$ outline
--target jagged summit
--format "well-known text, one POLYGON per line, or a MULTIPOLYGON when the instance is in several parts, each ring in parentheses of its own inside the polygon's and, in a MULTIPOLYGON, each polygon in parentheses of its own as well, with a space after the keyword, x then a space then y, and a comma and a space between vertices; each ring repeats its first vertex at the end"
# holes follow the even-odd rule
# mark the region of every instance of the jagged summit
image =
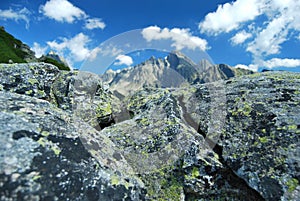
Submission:
POLYGON ((171 60, 171 58, 175 58, 179 60, 183 60, 193 65, 196 65, 190 58, 182 53, 183 52, 177 51, 173 51, 166 57, 170 59, 168 60, 171 60))
POLYGON ((50 50, 48 54, 47 53, 46 57, 49 57, 57 61, 66 65, 67 67, 68 65, 68 64, 66 60, 61 56, 53 50, 50 50))
POLYGON ((59 55, 55 51, 51 50, 47 53, 47 54, 40 57, 39 60, 40 61, 50 63, 55 65, 61 69, 62 70, 70 70, 70 68, 68 64, 64 58, 59 55))

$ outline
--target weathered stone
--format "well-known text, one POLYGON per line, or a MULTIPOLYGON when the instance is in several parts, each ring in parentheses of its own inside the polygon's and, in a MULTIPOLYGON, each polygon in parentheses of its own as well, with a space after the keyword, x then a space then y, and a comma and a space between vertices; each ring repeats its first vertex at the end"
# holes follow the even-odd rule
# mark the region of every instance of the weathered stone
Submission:
POLYGON ((0 64, 0 83, 3 87, 2 86, 3 90, 35 97, 41 99, 47 100, 51 101, 50 93, 52 84, 56 78, 59 73, 60 73, 57 67, 53 65, 44 63, 29 63, 27 64, 0 64))
POLYGON ((118 150, 109 139, 99 133, 93 128, 78 119, 75 119, 67 113, 42 100, 27 96, 19 95, 8 92, 0 92, 0 102, 6 104, 0 104, 0 140, 1 144, 0 167, 0 196, 1 200, 109 200, 144 200, 143 183, 133 175, 126 161, 119 158, 114 160, 113 154, 118 152, 118 150))
POLYGON ((122 154, 133 168, 140 175, 146 186, 147 194, 147 199, 154 200, 197 200, 205 199, 248 200, 262 200, 259 194, 252 189, 229 168, 223 165, 219 158, 218 154, 213 151, 206 142, 201 134, 197 133, 196 129, 192 127, 184 116, 184 111, 176 97, 178 93, 177 91, 173 92, 166 89, 148 88, 137 93, 125 100, 132 119, 116 124, 101 131, 102 134, 107 136, 122 150, 122 154), (236 181, 245 183, 236 185, 236 181))
MULTIPOLYGON (((300 197, 299 190, 299 171, 300 165, 299 161, 300 123, 300 94, 299 90, 300 86, 300 75, 296 73, 280 72, 267 72, 269 73, 257 74, 236 78, 227 81, 223 89, 214 89, 221 94, 224 89, 226 93, 226 98, 225 119, 217 142, 223 148, 220 154, 223 159, 225 164, 229 167, 252 188, 259 192, 262 197, 267 200, 292 200, 296 197, 300 197)), ((194 88, 195 93, 186 93, 184 101, 187 108, 187 112, 195 121, 199 122, 199 131, 205 134, 209 133, 210 126, 218 123, 219 118, 213 118, 212 111, 216 107, 212 102, 208 85, 199 85, 194 88)))
POLYGON ((101 86, 101 82, 98 76, 94 74, 85 72, 79 72, 59 71, 57 67, 51 64, 41 63, 29 63, 27 64, 0 64, 0 89, 7 91, 23 94, 46 100, 56 105, 60 108, 68 111, 87 122, 91 125, 100 129, 114 122, 112 114, 113 112, 111 104, 113 99, 111 95, 105 92, 101 86))

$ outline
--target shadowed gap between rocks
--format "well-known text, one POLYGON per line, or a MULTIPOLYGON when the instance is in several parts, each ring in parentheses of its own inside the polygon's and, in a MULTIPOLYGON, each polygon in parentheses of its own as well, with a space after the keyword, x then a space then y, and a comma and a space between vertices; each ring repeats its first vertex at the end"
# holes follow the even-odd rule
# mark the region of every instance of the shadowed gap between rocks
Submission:
MULTIPOLYGON (((209 146, 219 157, 219 161, 224 165, 224 169, 218 173, 232 186, 237 189, 243 192, 248 196, 246 200, 253 201, 251 200, 261 201, 265 200, 257 191, 253 189, 248 185, 246 181, 241 178, 228 166, 226 162, 222 156, 222 147, 214 142, 209 138, 205 132, 200 129, 200 124, 194 121, 190 114, 187 111, 187 109, 183 101, 183 95, 178 98, 179 105, 182 109, 184 121, 195 130, 205 138, 205 141, 209 146)), ((101 130, 105 128, 132 118, 134 116, 133 112, 129 111, 124 107, 121 112, 117 114, 107 116, 107 121, 102 121, 96 129, 101 130)), ((185 197, 189 200, 190 199, 198 199, 197 195, 186 193, 185 197)))
MULTIPOLYGON (((265 199, 255 190, 248 185, 246 181, 239 177, 227 164, 222 155, 222 147, 214 142, 209 138, 205 132, 200 129, 200 123, 196 123, 191 116, 187 111, 187 109, 183 101, 184 96, 182 94, 178 99, 179 104, 182 109, 184 121, 190 126, 195 129, 195 130, 205 138, 205 141, 214 152, 219 156, 219 161, 225 166, 224 170, 220 172, 221 176, 226 179, 229 184, 235 188, 245 193, 245 195, 249 195, 249 197, 247 197, 247 200, 252 201, 254 200, 259 201, 264 201, 265 199)), ((186 194, 186 198, 190 198, 197 199, 197 196, 193 195, 186 194)))

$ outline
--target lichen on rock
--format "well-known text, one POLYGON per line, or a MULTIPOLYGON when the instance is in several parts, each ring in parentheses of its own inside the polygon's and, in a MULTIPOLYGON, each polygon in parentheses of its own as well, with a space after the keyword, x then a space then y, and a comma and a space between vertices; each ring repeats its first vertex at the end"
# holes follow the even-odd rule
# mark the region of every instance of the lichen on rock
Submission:
MULTIPOLYGON (((109 139, 104 140, 104 135, 97 148, 100 149, 105 153, 98 155, 93 154, 92 148, 88 146, 92 134, 97 135, 100 140, 101 134, 97 131, 79 119, 75 121, 68 113, 61 110, 45 101, 23 95, 13 94, 9 92, 0 92, 0 101, 5 103, 5 105, 0 105, 1 110, 0 114, 1 124, 0 138, 2 146, 0 160, 1 167, 0 172, 1 193, 0 194, 1 200, 21 199, 22 200, 42 200, 46 199, 55 200, 120 200, 124 199, 137 200, 142 200, 144 196, 143 189, 143 183, 133 175, 129 175, 125 163, 120 160, 116 161, 110 153, 114 153, 114 147, 110 146, 109 139), (106 153, 105 150, 111 151, 106 153)), ((96 143, 97 139, 91 139, 96 143)))

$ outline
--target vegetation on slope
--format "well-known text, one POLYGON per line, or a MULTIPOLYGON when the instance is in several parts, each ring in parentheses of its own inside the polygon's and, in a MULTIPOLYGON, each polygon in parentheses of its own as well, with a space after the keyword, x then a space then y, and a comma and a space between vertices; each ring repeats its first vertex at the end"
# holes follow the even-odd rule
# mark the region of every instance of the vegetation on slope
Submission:
MULTIPOLYGON (((26 63, 33 58, 36 60, 35 55, 34 57, 34 52, 31 51, 28 46, 24 44, 13 36, 5 31, 4 27, 0 27, 0 63, 8 63, 12 62, 17 63, 26 63)), ((38 61, 52 64, 56 66, 61 70, 65 70, 69 71, 70 69, 68 66, 63 63, 51 58, 47 57, 43 57, 38 60, 38 61)))
POLYGON ((21 49, 22 43, 21 41, 13 37, 13 36, 6 32, 4 28, 2 26, 0 29, 0 63, 8 63, 10 59, 11 60, 14 62, 21 63, 27 62, 24 59, 26 55, 26 53, 21 49))
POLYGON ((56 66, 61 70, 71 71, 70 70, 70 68, 68 66, 61 62, 59 62, 54 59, 47 57, 41 57, 43 58, 39 59, 39 61, 52 64, 56 66))

